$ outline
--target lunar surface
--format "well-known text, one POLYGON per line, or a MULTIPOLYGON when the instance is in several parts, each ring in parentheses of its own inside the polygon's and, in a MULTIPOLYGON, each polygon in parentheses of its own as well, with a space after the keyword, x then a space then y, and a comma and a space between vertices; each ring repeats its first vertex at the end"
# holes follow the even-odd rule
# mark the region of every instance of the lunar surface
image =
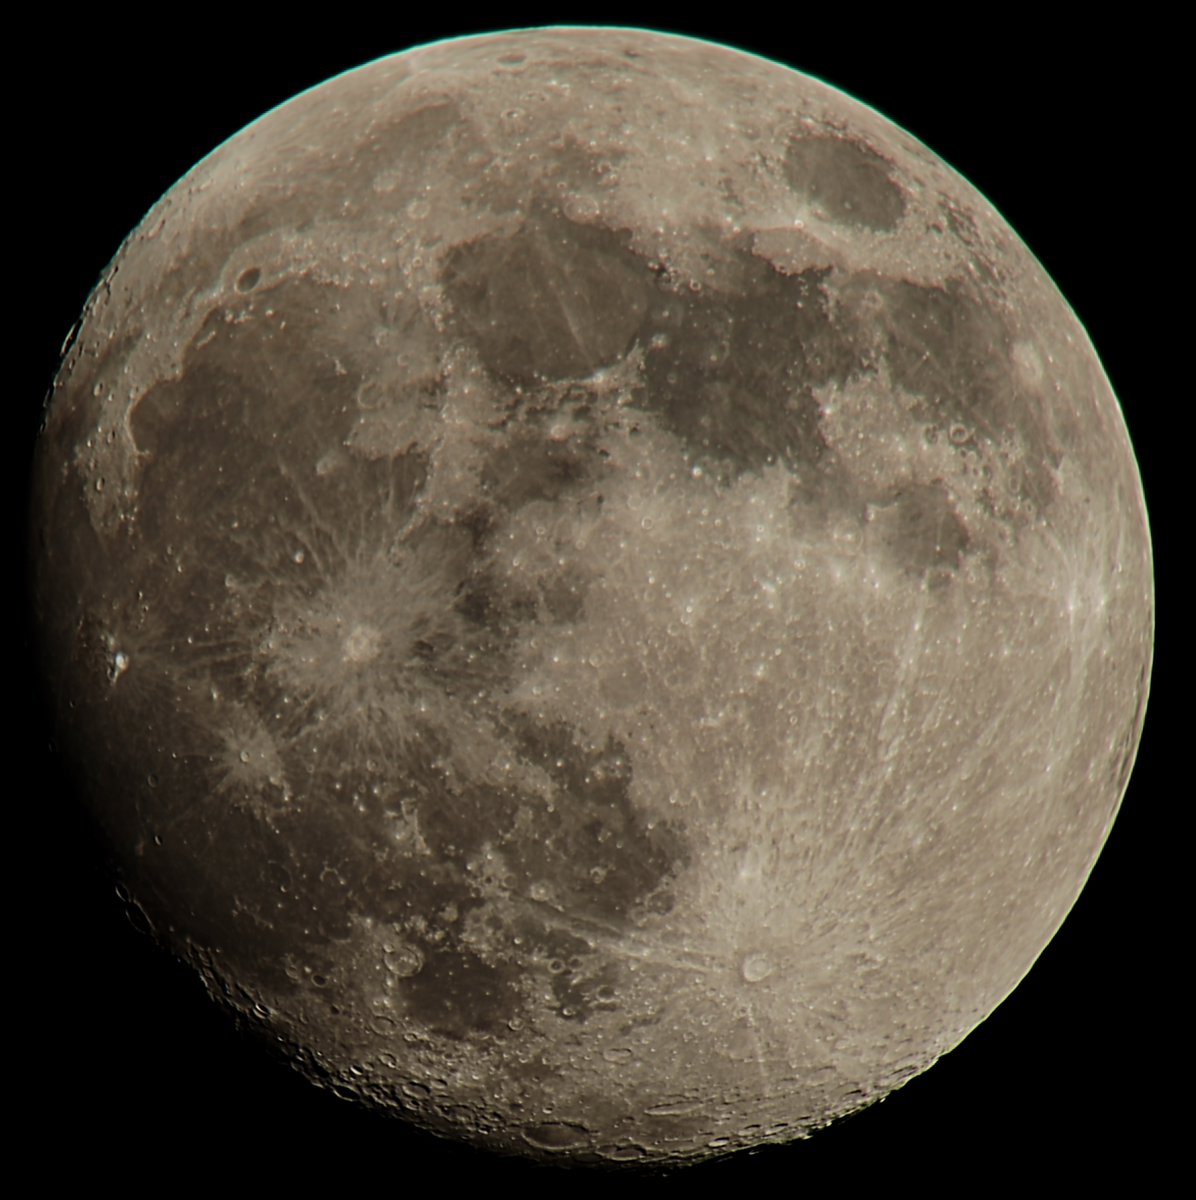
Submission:
POLYGON ((33 498, 34 599, 59 743, 120 861, 123 884, 162 942, 201 973, 211 992, 318 1082, 433 1131, 498 1151, 582 1163, 684 1162, 801 1136, 892 1091, 961 1041, 1019 982, 1070 909, 1106 837, 1132 767, 1148 691, 1153 622, 1150 548, 1138 474, 1119 408, 1085 332, 1040 266, 984 199, 917 141, 843 94, 776 64, 707 43, 629 30, 538 30, 440 43, 376 62, 295 98, 218 148, 160 201, 113 259, 69 347, 46 412, 33 498))

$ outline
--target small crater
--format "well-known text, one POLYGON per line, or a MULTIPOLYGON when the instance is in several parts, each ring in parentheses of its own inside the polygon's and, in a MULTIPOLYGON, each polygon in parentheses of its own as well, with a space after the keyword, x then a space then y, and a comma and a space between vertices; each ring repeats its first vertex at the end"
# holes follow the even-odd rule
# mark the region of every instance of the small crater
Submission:
POLYGON ((774 965, 764 953, 753 953, 746 956, 742 961, 740 971, 744 981, 750 983, 759 983, 774 973, 774 965))
POLYGON ((547 1122, 525 1128, 523 1132, 524 1139, 534 1148, 555 1151, 561 1151, 578 1148, 588 1144, 590 1140, 589 1129, 579 1124, 560 1122, 547 1122))
POLYGON ((703 1107, 701 1099, 691 1097, 664 1101, 652 1106, 645 1110, 647 1116, 660 1117, 688 1116, 700 1111, 703 1107))
POLYGON ((396 947, 384 955, 384 964, 388 972, 400 978, 409 978, 415 975, 422 969, 424 962, 423 954, 414 946, 403 944, 396 947))
POLYGON ((246 270, 239 276, 236 283, 236 287, 239 292, 246 293, 253 290, 261 280, 261 269, 254 267, 246 270))
POLYGON ((357 624, 353 628, 344 641, 344 658, 346 662, 357 664, 369 662, 378 656, 381 643, 381 633, 375 628, 365 624, 357 624))
POLYGON ((597 1152, 601 1157, 613 1162, 632 1162, 646 1157, 648 1152, 644 1147, 631 1143, 619 1145, 600 1147, 597 1152))

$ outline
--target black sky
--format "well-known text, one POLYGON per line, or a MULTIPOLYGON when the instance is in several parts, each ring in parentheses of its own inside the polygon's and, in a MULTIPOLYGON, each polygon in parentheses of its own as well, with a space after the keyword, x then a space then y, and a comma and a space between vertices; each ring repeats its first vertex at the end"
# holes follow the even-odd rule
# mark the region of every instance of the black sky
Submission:
MULTIPOLYGON (((1002 1179, 1086 1181, 1129 1168, 1145 1191, 1174 1149, 1168 1128, 1191 1057, 1186 1046, 1191 1004, 1180 984, 1185 933, 1177 920, 1180 820, 1192 787, 1178 773, 1173 739, 1183 710, 1171 624, 1184 612, 1176 564, 1191 542, 1171 515, 1180 431, 1176 412, 1191 403, 1191 368, 1166 319, 1174 278, 1192 258, 1178 231, 1187 217, 1165 99, 1167 31, 1136 25, 1044 33, 1027 14, 956 35, 905 10, 870 34, 866 15, 844 12, 812 22, 796 14, 772 31, 729 14, 703 21, 648 9, 570 16, 571 23, 635 24, 710 37, 785 61, 868 102, 926 143, 986 194, 1038 256, 1086 325, 1120 398, 1141 464, 1154 529, 1160 629, 1151 707, 1137 767, 1115 829, 1072 915, 1016 993, 958 1049, 897 1095, 805 1144, 703 1168, 666 1181, 630 1180, 629 1189, 767 1185, 914 1186, 934 1194, 972 1194, 1002 1179)), ((127 923, 49 756, 20 677, 11 803, 21 816, 11 848, 19 894, 12 908, 13 1074, 33 1136, 48 1134, 62 1150, 42 1162, 48 1178, 82 1172, 93 1180, 343 1176, 345 1182, 390 1178, 398 1188, 426 1171, 451 1190, 493 1180, 503 1186, 556 1186, 558 1176, 433 1143, 351 1110, 251 1052, 225 1025, 191 977, 165 960, 127 923)), ((328 11, 317 34, 286 30, 298 10, 274 8, 270 21, 220 9, 162 16, 162 28, 122 21, 52 22, 22 50, 32 87, 10 114, 21 168, 12 174, 20 335, 6 350, 16 363, 22 463, 26 461, 61 342, 105 264, 148 207, 201 156, 268 108, 332 74, 419 42, 514 25, 560 23, 553 13, 509 9, 474 27, 389 18, 342 6, 328 11)), ((565 1187, 590 1187, 594 1181, 570 1175, 565 1187)))

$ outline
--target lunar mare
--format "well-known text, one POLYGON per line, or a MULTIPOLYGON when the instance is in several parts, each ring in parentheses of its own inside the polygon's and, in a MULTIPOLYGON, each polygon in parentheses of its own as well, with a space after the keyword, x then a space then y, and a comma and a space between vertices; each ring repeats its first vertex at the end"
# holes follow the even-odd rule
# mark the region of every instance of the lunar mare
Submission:
POLYGON ((632 30, 532 30, 426 46, 345 74, 273 111, 207 157, 151 211, 111 264, 65 357, 45 419, 34 499, 35 600, 60 739, 159 938, 313 1078, 435 1131, 498 1150, 584 1162, 686 1161, 804 1134, 887 1093, 953 1047, 1013 989, 1066 915, 1104 841, 1132 767, 1148 687, 1152 636, 1151 555, 1137 470, 1117 404, 1083 329, 1031 255, 981 197, 918 142, 846 96, 778 65, 706 43, 632 30))

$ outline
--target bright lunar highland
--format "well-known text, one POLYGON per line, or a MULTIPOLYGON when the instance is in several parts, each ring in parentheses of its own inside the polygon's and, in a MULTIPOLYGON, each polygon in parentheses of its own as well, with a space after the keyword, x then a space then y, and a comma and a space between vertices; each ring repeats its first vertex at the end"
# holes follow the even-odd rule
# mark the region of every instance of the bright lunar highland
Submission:
POLYGON ((636 30, 566 28, 465 38, 386 57, 296 97, 222 144, 164 196, 124 244, 94 292, 53 387, 37 452, 33 502, 33 600, 58 743, 157 937, 312 1078, 430 1130, 496 1150, 574 1162, 684 1162, 802 1135, 890 1092, 956 1045, 1013 990, 1068 913, 1108 833, 1135 757, 1149 682, 1154 617, 1150 547, 1138 471, 1117 401, 1083 328, 1030 252, 979 194, 919 142, 853 99, 780 65, 714 44, 636 30))

